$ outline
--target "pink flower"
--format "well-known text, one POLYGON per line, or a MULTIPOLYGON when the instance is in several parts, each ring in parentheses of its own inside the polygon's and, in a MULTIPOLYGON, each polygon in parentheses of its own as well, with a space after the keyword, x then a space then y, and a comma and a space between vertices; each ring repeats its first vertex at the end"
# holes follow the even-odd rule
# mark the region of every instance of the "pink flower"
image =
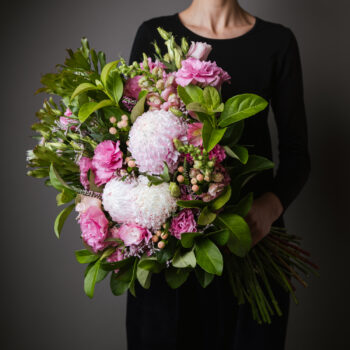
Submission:
POLYGON ((80 199, 79 203, 76 204, 75 210, 81 214, 82 213, 86 211, 89 207, 94 206, 101 208, 102 204, 101 200, 97 198, 89 196, 82 195, 78 195, 79 200, 80 199))
POLYGON ((195 123, 189 124, 187 131, 187 134, 188 142, 193 145, 197 147, 202 145, 203 140, 202 139, 202 132, 203 124, 199 122, 197 123, 195 123))
POLYGON ((209 159, 213 159, 215 156, 216 162, 216 164, 220 163, 226 158, 226 154, 225 150, 221 145, 217 144, 209 153, 209 159))
POLYGON ((202 60, 206 60, 208 56, 212 49, 212 46, 204 42, 197 42, 191 41, 191 45, 187 54, 187 57, 192 57, 204 61, 202 60))
POLYGON ((125 246, 137 245, 141 243, 143 239, 147 242, 148 242, 152 236, 151 232, 147 229, 142 227, 135 224, 124 224, 119 228, 118 233, 118 235, 120 239, 124 241, 125 246))
MULTIPOLYGON (((158 67, 164 69, 167 67, 161 62, 157 59, 156 59, 154 63, 151 58, 152 57, 148 57, 147 59, 149 68, 150 68, 150 72, 151 71, 156 67, 158 67)), ((143 62, 142 63, 141 61, 140 66, 143 70, 143 62)))
POLYGON ((124 90, 123 95, 137 100, 140 92, 141 90, 141 88, 138 83, 141 77, 141 75, 140 75, 135 76, 135 77, 127 79, 124 86, 124 90))
POLYGON ((92 161, 91 159, 86 157, 82 157, 79 162, 80 172, 80 181, 82 185, 83 185, 85 189, 89 189, 89 185, 88 172, 92 167, 92 161))
MULTIPOLYGON (((107 262, 112 263, 120 261, 124 259, 124 253, 119 249, 118 249, 108 257, 106 258, 107 262)), ((119 269, 115 269, 114 272, 117 273, 119 272, 119 269)))
POLYGON ((92 160, 92 165, 95 175, 95 181, 96 185, 100 186, 106 183, 114 177, 116 170, 122 167, 123 159, 123 154, 119 147, 120 141, 115 142, 108 140, 100 143, 95 149, 94 156, 92 160))
POLYGON ((71 117, 72 113, 73 114, 71 110, 68 108, 67 108, 64 114, 66 117, 71 117))
POLYGON ((82 238, 87 245, 91 247, 94 252, 101 250, 108 246, 108 242, 104 242, 107 237, 108 231, 108 221, 104 214, 102 210, 96 206, 90 206, 87 210, 81 213, 80 216, 79 221, 82 233, 82 238))
POLYGON ((59 126, 64 130, 68 130, 69 127, 73 132, 76 128, 75 124, 76 125, 79 124, 79 121, 75 119, 70 118, 62 116, 59 119, 59 126))
POLYGON ((223 82, 231 80, 229 74, 221 68, 217 66, 216 62, 206 61, 202 61, 196 58, 190 57, 182 61, 182 66, 176 73, 176 80, 177 84, 182 86, 186 86, 190 84, 199 85, 203 87, 210 85, 214 87, 219 88, 223 82))
POLYGON ((170 230, 171 234, 177 238, 177 239, 181 239, 181 234, 187 232, 197 232, 197 227, 195 219, 193 213, 191 209, 184 209, 179 212, 179 214, 172 219, 170 230))

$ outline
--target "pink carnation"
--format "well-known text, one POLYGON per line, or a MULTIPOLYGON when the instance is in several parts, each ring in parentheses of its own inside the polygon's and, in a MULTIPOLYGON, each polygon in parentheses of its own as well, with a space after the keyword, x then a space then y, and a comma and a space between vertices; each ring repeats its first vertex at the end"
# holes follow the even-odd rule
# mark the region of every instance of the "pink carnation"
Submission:
POLYGON ((170 230, 171 234, 177 238, 177 239, 181 239, 181 234, 187 232, 197 232, 197 227, 195 219, 193 213, 191 209, 184 209, 179 212, 179 214, 172 219, 170 230))
POLYGON ((189 124, 187 131, 187 138, 189 143, 197 147, 202 145, 203 140, 202 139, 202 134, 203 124, 199 122, 197 123, 195 123, 189 124))
POLYGON ((108 221, 104 214, 102 210, 96 206, 90 206, 87 210, 81 213, 80 216, 79 221, 82 233, 82 237, 85 243, 92 248, 93 251, 96 252, 105 248, 109 244, 106 242, 104 242, 107 237, 108 231, 108 221))
POLYGON ((96 185, 100 186, 106 183, 114 177, 116 170, 122 167, 123 159, 123 154, 119 147, 120 141, 115 142, 109 140, 101 142, 95 149, 95 152, 92 161, 92 165, 95 175, 95 181, 96 185))
POLYGON ((190 57, 182 61, 182 67, 176 73, 176 80, 177 84, 182 86, 186 86, 190 84, 199 85, 203 87, 210 85, 211 86, 218 88, 221 86, 223 82, 230 80, 230 75, 225 71, 221 68, 217 66, 216 62, 206 61, 202 61, 196 58, 190 57))
POLYGON ((86 157, 82 157, 79 162, 80 174, 80 181, 82 185, 83 185, 85 189, 89 189, 89 185, 88 172, 92 167, 92 161, 91 159, 86 157))
POLYGON ((216 160, 216 164, 220 163, 226 158, 226 154, 225 150, 221 145, 217 144, 209 153, 209 159, 213 159, 215 156, 216 160))
POLYGON ((152 236, 151 232, 147 229, 142 227, 135 224, 124 224, 119 228, 118 233, 118 235, 120 239, 124 241, 125 246, 137 245, 141 243, 143 239, 147 242, 148 242, 152 236))
POLYGON ((127 79, 125 83, 123 95, 137 100, 140 92, 141 90, 141 88, 138 83, 141 77, 141 75, 140 75, 135 76, 135 77, 127 79))

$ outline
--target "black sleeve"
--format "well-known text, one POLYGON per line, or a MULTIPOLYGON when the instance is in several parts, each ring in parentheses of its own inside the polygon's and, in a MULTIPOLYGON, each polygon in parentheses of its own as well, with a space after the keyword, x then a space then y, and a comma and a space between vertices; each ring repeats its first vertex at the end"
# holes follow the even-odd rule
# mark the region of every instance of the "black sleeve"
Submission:
POLYGON ((306 115, 304 101, 302 69, 298 44, 294 34, 289 28, 288 30, 289 36, 287 45, 278 61, 276 68, 271 104, 277 126, 278 136, 279 165, 274 178, 272 188, 272 192, 278 196, 282 204, 284 209, 283 213, 297 196, 305 184, 309 176, 311 166, 308 144, 308 136, 306 115))
POLYGON ((154 49, 153 45, 151 43, 154 39, 150 30, 145 22, 143 22, 139 27, 137 30, 133 43, 131 51, 129 60, 129 64, 131 64, 135 61, 140 62, 143 60, 143 52, 147 54, 148 56, 153 57, 154 49))

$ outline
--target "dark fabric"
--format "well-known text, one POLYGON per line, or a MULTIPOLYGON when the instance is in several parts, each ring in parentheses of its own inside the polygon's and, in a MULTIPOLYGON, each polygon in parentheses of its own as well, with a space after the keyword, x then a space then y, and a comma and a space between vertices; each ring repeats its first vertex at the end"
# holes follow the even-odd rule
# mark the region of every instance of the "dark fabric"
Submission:
MULTIPOLYGON (((175 34, 180 41, 182 35, 191 41, 206 41, 214 47, 208 58, 215 61, 231 75, 231 84, 224 84, 222 88, 223 100, 240 93, 256 93, 269 101, 269 108, 246 120, 244 132, 240 141, 241 145, 248 145, 250 154, 261 155, 273 160, 270 133, 268 126, 268 109, 272 108, 278 131, 279 144, 278 167, 275 176, 273 169, 260 173, 246 185, 244 192, 254 191, 255 198, 267 191, 272 191, 279 197, 284 209, 282 215, 272 224, 285 227, 283 214, 300 192, 308 178, 310 170, 310 159, 308 145, 307 125, 303 94, 302 71, 298 46, 295 36, 291 30, 285 26, 258 18, 255 25, 248 33, 233 39, 210 39, 199 36, 183 26, 177 14, 153 18, 142 23, 137 31, 129 62, 142 61, 142 53, 153 56, 152 41, 162 42, 157 31, 159 26, 175 34)), ((274 292, 281 306, 283 316, 274 318, 271 325, 260 325, 252 319, 249 305, 238 306, 224 277, 216 277, 213 283, 205 289, 200 288, 193 274, 187 282, 177 290, 170 290, 162 276, 154 275, 150 290, 144 290, 138 285, 136 298, 128 294, 127 311, 127 337, 129 350, 142 349, 219 349, 242 350, 258 349, 280 350, 284 349, 289 307, 289 294, 273 283, 274 292)))

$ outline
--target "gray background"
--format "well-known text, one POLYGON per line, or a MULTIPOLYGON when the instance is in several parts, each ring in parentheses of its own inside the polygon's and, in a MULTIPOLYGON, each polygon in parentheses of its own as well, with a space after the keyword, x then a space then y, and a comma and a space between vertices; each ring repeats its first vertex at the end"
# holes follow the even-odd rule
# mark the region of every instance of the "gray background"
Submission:
MULTIPOLYGON (((95 298, 91 301, 83 294, 83 267, 76 263, 72 250, 81 248, 79 229, 72 216, 65 227, 62 238, 58 241, 53 234, 53 221, 58 211, 55 205, 54 190, 44 187, 42 182, 25 176, 25 150, 32 147, 30 125, 35 122, 35 112, 40 108, 44 96, 34 96, 34 92, 39 86, 40 75, 53 70, 55 64, 64 61, 65 49, 79 47, 81 36, 87 36, 94 48, 106 51, 109 60, 120 55, 128 57, 137 27, 145 19, 182 10, 190 1, 81 0, 37 1, 5 1, 1 13, 1 151, 1 196, 2 208, 1 257, 5 260, 2 264, 2 336, 0 341, 2 349, 125 349, 125 296, 117 298, 110 293, 107 281, 98 285, 95 298)), ((254 15, 289 26, 297 36, 302 56, 312 167, 311 175, 305 188, 286 213, 286 222, 289 230, 305 237, 304 246, 312 250, 314 259, 322 266, 321 279, 312 278, 308 290, 299 289, 300 306, 292 306, 286 349, 348 349, 350 345, 348 333, 349 295, 348 269, 349 223, 348 208, 350 167, 348 162, 350 146, 349 90, 350 76, 349 17, 350 1, 246 0, 241 4, 254 15)), ((275 126, 270 119, 275 150, 276 142, 275 126)))

